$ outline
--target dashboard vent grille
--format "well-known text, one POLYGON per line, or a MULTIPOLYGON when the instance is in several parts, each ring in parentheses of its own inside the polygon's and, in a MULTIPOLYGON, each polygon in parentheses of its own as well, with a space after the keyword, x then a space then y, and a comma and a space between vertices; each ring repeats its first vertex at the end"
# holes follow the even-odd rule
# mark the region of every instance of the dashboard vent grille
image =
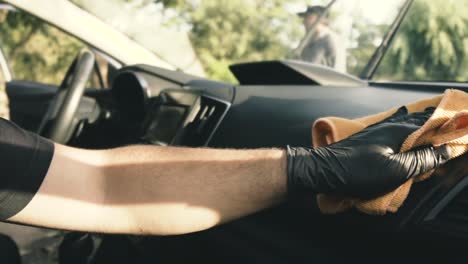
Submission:
POLYGON ((227 109, 228 104, 220 101, 202 96, 199 100, 199 102, 192 111, 192 116, 183 131, 179 145, 188 146, 206 146, 208 143, 222 119, 227 109))

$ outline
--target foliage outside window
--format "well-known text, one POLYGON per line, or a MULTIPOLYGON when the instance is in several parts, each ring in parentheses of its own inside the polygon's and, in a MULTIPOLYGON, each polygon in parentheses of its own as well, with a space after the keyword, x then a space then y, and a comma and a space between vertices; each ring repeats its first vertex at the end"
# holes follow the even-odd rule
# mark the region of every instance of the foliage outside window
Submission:
POLYGON ((67 69, 80 49, 85 46, 83 43, 41 20, 22 11, 15 11, 3 10, 4 19, 0 24, 0 43, 15 76, 15 79, 33 81, 52 84, 59 84, 63 78, 67 69))
MULTIPOLYGON (((15 80, 23 80, 56 85, 60 84, 64 77, 66 72, 81 49, 88 46, 80 40, 67 34, 55 27, 21 10, 0 10, 0 44, 5 54, 7 61, 13 72, 15 80)), ((96 54, 96 60, 103 77, 104 85, 107 80, 108 65, 107 60, 99 54, 96 54)), ((97 88, 101 86, 98 76, 94 73, 88 87, 92 87, 97 88)))
POLYGON ((376 73, 374 79, 380 80, 429 81, 449 81, 466 82, 468 78, 468 37, 468 1, 452 0, 416 0, 408 13, 376 73))
POLYGON ((1 71, 0 72, 0 117, 8 119, 9 117, 8 99, 5 92, 5 80, 3 75, 1 71))
MULTIPOLYGON (((178 63, 179 59, 174 59, 170 51, 164 52, 166 48, 177 49, 177 39, 165 38, 159 31, 160 27, 170 31, 186 32, 197 57, 191 60, 200 60, 206 76, 213 79, 231 82, 236 81, 227 68, 231 64, 254 61, 290 59, 296 59, 293 53, 305 33, 301 18, 297 16, 297 12, 305 11, 307 5, 327 5, 331 0, 255 0, 115 0, 69 0, 79 7, 104 21, 172 64, 178 63)), ((395 16, 403 0, 337 0, 330 10, 330 28, 337 34, 342 64, 339 70, 358 76, 372 55, 395 16)), ((180 70, 185 70, 185 66, 180 66, 180 70)))

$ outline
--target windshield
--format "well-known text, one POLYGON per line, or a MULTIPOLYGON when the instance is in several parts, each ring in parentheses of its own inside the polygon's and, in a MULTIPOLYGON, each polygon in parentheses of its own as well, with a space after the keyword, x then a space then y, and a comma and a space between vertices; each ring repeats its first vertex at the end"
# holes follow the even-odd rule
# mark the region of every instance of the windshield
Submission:
POLYGON ((266 60, 295 59, 318 64, 357 76, 359 76, 391 25, 404 1, 400 0, 337 0, 326 13, 324 9, 331 1, 314 1, 314 6, 304 0, 194 0, 188 1, 166 0, 69 0, 123 33, 178 69, 190 73, 222 81, 236 82, 227 66, 237 63, 266 60), (302 40, 309 34, 307 41, 302 40))
POLYGON ((431 81, 454 82, 467 82, 468 74, 466 70, 468 66, 468 16, 468 0, 414 0, 408 12, 376 72, 373 79, 380 81, 431 81))

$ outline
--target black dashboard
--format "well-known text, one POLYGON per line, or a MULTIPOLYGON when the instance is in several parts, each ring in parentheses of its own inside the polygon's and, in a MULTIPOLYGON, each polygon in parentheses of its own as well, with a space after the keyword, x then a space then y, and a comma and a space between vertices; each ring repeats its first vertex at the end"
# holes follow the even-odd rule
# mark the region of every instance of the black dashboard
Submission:
MULTIPOLYGON (((189 75, 144 65, 123 68, 115 79, 112 93, 123 120, 142 143, 158 145, 200 146, 235 148, 282 147, 286 145, 311 145, 311 126, 316 119, 325 116, 337 116, 352 118, 368 115, 443 92, 449 86, 445 85, 375 83, 334 86, 336 85, 302 84, 291 85, 277 84, 264 85, 256 84, 246 84, 234 85, 212 81, 189 75)), ((168 245, 167 257, 188 245, 194 248, 185 253, 194 255, 209 248, 217 248, 219 254, 227 254, 234 241, 241 241, 246 238, 253 239, 263 248, 253 248, 235 243, 238 250, 245 252, 256 250, 267 259, 276 262, 267 256, 273 250, 287 257, 308 252, 311 256, 315 253, 300 242, 311 237, 319 238, 321 242, 310 242, 309 246, 332 246, 338 239, 343 245, 359 236, 360 242, 370 245, 384 236, 400 243, 402 251, 406 245, 398 236, 404 236, 408 243, 424 240, 433 242, 441 237, 443 242, 459 239, 468 239, 468 213, 463 213, 463 204, 466 200, 468 181, 462 181, 468 172, 465 165, 466 158, 461 157, 437 172, 433 178, 416 186, 399 212, 385 217, 364 215, 354 211, 337 215, 321 216, 312 197, 293 197, 282 205, 204 232, 169 239, 157 238, 168 245)), ((461 86, 457 89, 468 90, 468 88, 461 86)))
MULTIPOLYGON (((314 119, 310 119, 310 114, 316 112, 317 107, 312 104, 312 111, 303 108, 300 99, 307 99, 307 96, 295 101, 297 94, 301 94, 305 87, 307 93, 310 92, 309 87, 333 86, 343 88, 366 87, 367 83, 352 76, 334 71, 328 68, 295 61, 267 61, 234 65, 230 68, 241 84, 236 86, 229 84, 205 79, 183 73, 145 65, 139 65, 122 68, 113 82, 112 92, 122 117, 130 127, 134 126, 137 137, 150 144, 196 146, 242 147, 249 146, 249 137, 244 138, 229 133, 257 132, 248 123, 252 117, 255 123, 268 127, 276 118, 280 118, 281 128, 288 128, 284 123, 294 123, 295 131, 307 131, 314 119), (222 122, 227 114, 232 104, 236 105, 235 110, 230 112, 237 115, 236 110, 249 110, 245 119, 222 122), (242 97, 260 90, 262 94, 256 99, 253 93, 248 102, 242 102, 242 97), (297 105, 302 112, 295 115, 287 112, 288 108, 283 106, 284 103, 289 104, 289 108, 294 109, 297 105), (279 107, 271 110, 275 117, 261 112, 264 108, 279 107), (271 94, 274 101, 269 105, 264 104, 271 94), (271 120, 262 120, 264 114, 271 120), (254 107, 245 103, 254 102, 254 107), (222 125, 220 134, 216 130, 222 125), (239 145, 231 145, 240 140, 239 145), (257 83, 266 83, 269 85, 261 85, 257 83), (302 119, 298 124, 296 118, 302 119)), ((277 130, 273 133, 269 132, 259 137, 267 140, 271 134, 275 139, 281 137, 290 143, 310 145, 310 135, 303 134, 299 137, 288 137, 277 130)), ((261 140, 252 140, 260 144, 251 147, 268 147, 286 145, 273 142, 261 144, 261 140)))
MULTIPOLYGON (((445 89, 452 88, 468 91, 468 85, 461 83, 411 82, 363 82, 331 71, 296 63, 267 62, 233 67, 240 84, 228 84, 146 65, 123 67, 115 76, 111 89, 86 89, 85 104, 80 104, 79 116, 88 117, 90 105, 99 104, 99 118, 79 127, 71 145, 86 148, 106 148, 136 144, 169 145, 222 148, 264 148, 292 146, 310 146, 312 142, 311 127, 316 119, 326 116, 354 118, 372 114, 442 93, 445 89), (317 77, 316 69, 325 75, 317 77)), ((468 179, 467 155, 450 162, 438 171, 428 180, 414 185, 409 196, 397 213, 384 216, 371 216, 352 211, 336 215, 323 215, 319 213, 314 197, 291 197, 281 205, 203 232, 173 237, 152 237, 135 239, 141 247, 156 248, 160 250, 147 250, 149 258, 171 263, 201 262, 268 263, 310 263, 302 260, 321 259, 323 263, 342 263, 346 261, 375 262, 376 257, 389 256, 388 248, 392 249, 390 260, 398 261, 411 255, 418 261, 433 261, 436 253, 447 253, 451 257, 464 254, 464 250, 457 250, 468 242, 468 179), (432 247, 430 253, 415 250, 414 245, 422 245, 424 249, 432 247), (362 248, 366 248, 366 254, 362 255, 362 248)), ((31 82, 14 81, 6 83, 12 121, 34 132, 56 91, 56 87, 31 82)))
POLYGON ((198 80, 194 78, 186 80, 170 79, 166 76, 162 77, 139 71, 135 68, 131 70, 125 70, 116 77, 112 90, 117 106, 122 117, 129 126, 135 126, 134 134, 145 143, 157 145, 200 146, 207 146, 217 128, 227 112, 231 103, 231 98, 219 96, 222 92, 227 95, 233 88, 220 83, 217 91, 211 92, 214 82, 198 80), (223 92, 222 89, 229 89, 223 92))

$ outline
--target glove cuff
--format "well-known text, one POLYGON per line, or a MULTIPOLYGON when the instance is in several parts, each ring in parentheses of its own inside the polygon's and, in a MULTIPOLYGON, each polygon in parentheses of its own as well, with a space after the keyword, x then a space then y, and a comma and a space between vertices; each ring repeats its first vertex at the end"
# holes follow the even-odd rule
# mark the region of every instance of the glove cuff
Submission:
POLYGON ((286 146, 287 164, 287 188, 289 196, 299 194, 308 193, 310 196, 310 193, 317 194, 318 190, 316 185, 317 183, 314 177, 316 170, 316 162, 312 160, 314 160, 313 149, 307 148, 297 147, 293 147, 289 146, 286 146))

